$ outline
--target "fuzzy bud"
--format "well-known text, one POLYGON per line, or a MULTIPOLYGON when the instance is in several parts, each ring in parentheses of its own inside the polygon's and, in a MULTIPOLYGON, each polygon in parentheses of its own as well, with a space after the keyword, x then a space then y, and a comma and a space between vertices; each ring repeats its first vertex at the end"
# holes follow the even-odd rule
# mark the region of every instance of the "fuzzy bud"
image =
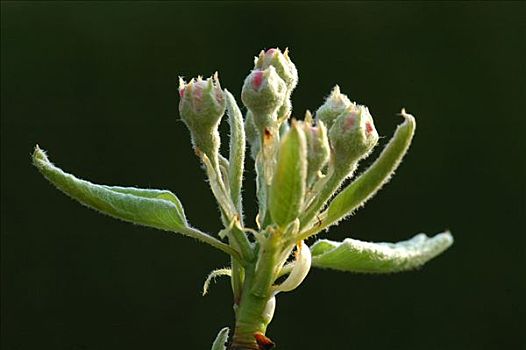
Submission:
POLYGON ((257 69, 252 71, 245 80, 242 90, 242 100, 245 105, 253 115, 255 125, 261 133, 265 128, 273 126, 277 120, 277 112, 283 103, 286 96, 286 84, 279 76, 272 65, 264 70, 257 69))
POLYGON ((352 105, 352 103, 346 95, 341 93, 338 84, 333 89, 331 93, 326 99, 324 103, 316 112, 316 119, 323 121, 327 128, 330 129, 337 117, 344 111, 352 105))
POLYGON ((255 69, 263 70, 271 66, 275 68, 277 73, 286 84, 289 95, 296 86, 298 82, 298 73, 294 63, 290 59, 287 48, 282 54, 279 48, 272 48, 265 51, 261 50, 259 57, 255 58, 255 69))
POLYGON ((320 176, 320 172, 328 162, 330 154, 330 149, 327 131, 326 127, 322 121, 318 121, 317 125, 313 125, 311 113, 307 111, 303 127, 305 132, 307 149, 307 159, 308 163, 307 178, 307 183, 309 186, 317 180, 320 176))
POLYGON ((255 58, 255 68, 263 70, 271 66, 275 68, 277 73, 285 83, 287 88, 286 96, 281 106, 278 111, 278 124, 289 117, 292 109, 290 98, 292 93, 298 82, 298 73, 296 67, 289 57, 287 48, 282 54, 279 48, 272 48, 265 51, 261 51, 258 57, 255 58))
POLYGON ((372 118, 367 107, 353 104, 342 113, 335 121, 329 132, 329 138, 332 149, 334 153, 335 168, 345 172, 357 162, 361 159, 366 157, 377 143, 379 137, 374 125, 372 118))
POLYGON ((218 125, 225 111, 226 105, 225 96, 223 91, 220 86, 217 73, 212 77, 204 80, 200 77, 193 79, 187 83, 180 77, 179 96, 180 94, 179 110, 181 118, 190 131, 194 148, 205 153, 211 158, 218 149, 219 145, 218 125))

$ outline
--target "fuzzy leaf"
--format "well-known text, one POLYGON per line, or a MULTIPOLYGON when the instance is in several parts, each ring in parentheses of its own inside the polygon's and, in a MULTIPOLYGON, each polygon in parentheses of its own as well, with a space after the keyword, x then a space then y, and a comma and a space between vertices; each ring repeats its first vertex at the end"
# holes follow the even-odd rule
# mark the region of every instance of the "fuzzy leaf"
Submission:
POLYGON ((212 271, 207 277, 203 285, 202 294, 204 297, 208 292, 208 291, 211 281, 216 279, 217 277, 224 276, 232 276, 232 269, 228 268, 220 268, 222 269, 217 269, 212 271))
POLYGON ((72 175, 64 172, 50 162, 44 152, 37 147, 33 155, 33 163, 44 176, 60 190, 77 201, 91 208, 116 218, 142 225, 170 231, 178 231, 187 227, 187 223, 182 206, 177 197, 169 191, 155 190, 98 185, 79 179, 72 175))
POLYGON ((234 98, 231 93, 225 90, 227 113, 229 117, 230 131, 229 173, 230 196, 238 212, 242 215, 242 196, 241 192, 244 167, 245 150, 246 146, 244 124, 242 114, 234 98))
POLYGON ((310 270, 311 266, 311 259, 312 261, 311 253, 309 248, 303 240, 297 244, 297 249, 295 257, 294 265, 290 272, 289 276, 280 284, 274 287, 274 294, 281 292, 286 292, 291 291, 297 288, 303 281, 307 275, 310 270))
POLYGON ((229 329, 230 328, 226 327, 222 329, 221 329, 213 343, 211 350, 226 350, 225 342, 226 343, 227 342, 229 333, 229 329))
POLYGON ((409 147, 413 137, 415 128, 415 120, 413 116, 402 111, 401 115, 406 119, 397 129, 393 137, 382 152, 376 161, 360 176, 333 199, 326 210, 320 215, 321 223, 316 230, 317 231, 336 223, 350 214, 378 192, 385 183, 387 183, 398 166, 409 147))
POLYGON ((122 220, 167 231, 177 232, 194 238, 211 245, 238 259, 239 255, 237 251, 207 234, 189 226, 186 220, 183 208, 177 197, 169 191, 132 188, 115 186, 98 185, 79 179, 72 175, 64 172, 49 161, 45 153, 37 146, 33 154, 33 163, 44 176, 60 190, 72 198, 84 205, 100 212, 122 220))
POLYGON ((305 193, 307 170, 306 147, 306 140, 303 129, 293 123, 291 128, 284 137, 279 148, 278 160, 269 195, 269 208, 272 218, 279 226, 284 227, 294 220, 299 216, 303 203, 305 193))
POLYGON ((425 234, 419 234, 409 240, 396 243, 379 243, 365 242, 348 238, 341 242, 322 240, 315 242, 311 248, 312 258, 312 266, 323 268, 328 268, 343 271, 369 273, 385 273, 396 272, 413 269, 424 264, 444 251, 453 244, 453 236, 448 232, 444 232, 428 238, 425 234))
POLYGON ((107 189, 111 191, 122 193, 145 198, 158 199, 168 200, 174 204, 180 218, 182 222, 186 227, 187 223, 183 207, 176 195, 169 191, 165 190, 148 189, 144 189, 132 187, 109 186, 103 185, 99 185, 102 187, 107 189))

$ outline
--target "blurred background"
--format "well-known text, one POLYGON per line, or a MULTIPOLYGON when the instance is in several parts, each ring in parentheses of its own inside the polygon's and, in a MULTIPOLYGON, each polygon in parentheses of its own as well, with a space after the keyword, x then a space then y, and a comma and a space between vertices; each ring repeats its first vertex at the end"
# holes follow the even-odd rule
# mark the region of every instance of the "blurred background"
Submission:
MULTIPOLYGON (((253 58, 262 48, 288 47, 301 76, 293 97, 294 115, 302 119, 305 109, 316 110, 336 82, 351 99, 370 107, 382 144, 360 168, 370 164, 402 120, 395 115, 403 106, 417 118, 417 133, 410 151, 395 177, 366 207, 322 237, 340 241, 346 237, 376 241, 398 241, 423 231, 431 235, 450 228, 456 240, 453 247, 418 271, 387 275, 358 275, 313 269, 301 288, 278 297, 277 312, 267 334, 283 349, 525 349, 525 220, 526 2, 501 3, 395 3, 261 2, 257 3, 85 2, 5 2, 1 3, 1 189, 2 348, 8 350, 43 349, 208 349, 218 330, 233 323, 231 292, 227 279, 218 279, 205 298, 200 295, 202 283, 210 270, 227 265, 228 259, 220 252, 184 237, 113 220, 78 205, 48 184, 32 166, 29 157, 36 143, 49 152, 50 159, 67 171, 97 183, 173 190, 183 202, 189 221, 209 233, 220 230, 217 208, 189 142, 189 134, 178 116, 177 76, 210 75, 219 70, 222 85, 239 99, 242 81, 253 66, 253 58)), ((245 202, 248 221, 252 223, 256 210, 252 165, 249 160, 245 184, 245 202)))

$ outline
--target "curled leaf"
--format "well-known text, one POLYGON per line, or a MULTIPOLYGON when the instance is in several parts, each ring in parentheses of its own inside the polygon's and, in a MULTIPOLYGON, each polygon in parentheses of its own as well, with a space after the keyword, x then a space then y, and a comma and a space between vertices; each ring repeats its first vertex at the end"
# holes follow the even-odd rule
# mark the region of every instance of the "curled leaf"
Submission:
POLYGON ((221 276, 231 276, 233 271, 229 268, 220 268, 222 269, 217 269, 211 272, 207 277, 203 285, 203 289, 202 294, 203 296, 207 294, 211 280, 221 276))
POLYGON ((288 277, 280 284, 274 287, 274 294, 281 292, 286 292, 291 291, 298 287, 303 281, 307 275, 310 270, 311 264, 311 252, 309 248, 303 240, 297 245, 296 256, 295 261, 293 266, 288 277))
POLYGON ((271 322, 274 315, 275 310, 276 306, 276 300, 275 296, 272 296, 267 302, 265 308, 262 313, 262 317, 263 321, 265 324, 269 324, 271 322))
POLYGON ((221 329, 213 343, 211 350, 226 350, 225 342, 226 343, 227 342, 229 333, 229 329, 230 328, 226 327, 222 329, 221 329))
POLYGON ((341 242, 326 240, 320 240, 311 245, 312 259, 312 266, 323 268, 328 268, 343 271, 369 273, 385 273, 396 272, 413 269, 422 265, 447 249, 453 242, 453 238, 449 231, 429 237, 424 234, 419 234, 408 240, 395 243, 378 243, 366 242, 348 238, 341 242))

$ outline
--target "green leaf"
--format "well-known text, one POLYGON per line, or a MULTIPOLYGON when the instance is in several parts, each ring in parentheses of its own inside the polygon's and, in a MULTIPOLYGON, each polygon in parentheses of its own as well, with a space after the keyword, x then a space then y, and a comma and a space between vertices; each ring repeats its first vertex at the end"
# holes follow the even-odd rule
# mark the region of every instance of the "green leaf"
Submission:
POLYGON ((229 333, 229 329, 230 328, 226 327, 222 329, 221 329, 213 343, 211 350, 226 350, 225 342, 226 343, 227 342, 229 333))
POLYGON ((183 207, 176 195, 169 191, 165 190, 147 189, 143 189, 132 187, 109 186, 103 185, 99 185, 102 187, 108 189, 108 190, 125 194, 128 194, 145 198, 160 199, 167 200, 173 203, 175 207, 185 226, 187 225, 186 219, 183 207))
POLYGON ((72 175, 64 172, 50 162, 44 152, 37 147, 33 155, 33 163, 46 178, 60 190, 82 204, 116 218, 131 222, 164 230, 172 231, 186 228, 187 224, 181 203, 173 193, 167 191, 97 185, 84 180, 79 179, 72 175))
POLYGON ((307 174, 306 141, 303 129, 299 127, 296 123, 293 123, 291 128, 284 137, 279 147, 278 159, 275 173, 271 185, 269 196, 269 210, 272 218, 279 226, 284 227, 296 219, 299 215, 302 208, 305 195, 306 179, 307 174))
POLYGON ((315 242, 311 248, 312 258, 312 267, 327 268, 344 271, 368 273, 385 273, 396 272, 413 269, 424 264, 444 251, 453 244, 453 237, 449 232, 445 232, 428 238, 425 234, 419 234, 409 240, 396 243, 371 243, 348 238, 341 242, 322 240, 315 242))
POLYGON ((319 217, 321 221, 317 223, 313 229, 308 231, 305 238, 339 221, 349 215, 356 209, 361 206, 378 192, 384 184, 388 182, 392 175, 399 165, 403 157, 407 151, 413 138, 415 127, 415 120, 413 116, 408 114, 403 110, 401 114, 406 120, 400 125, 399 125, 393 137, 384 149, 376 161, 361 175, 353 182, 335 197, 330 203, 328 207, 319 217))
POLYGON ((239 259, 239 254, 230 247, 205 233, 189 226, 186 219, 182 205, 179 200, 173 193, 163 190, 155 190, 126 187, 99 185, 91 183, 64 172, 49 161, 44 151, 37 146, 33 154, 33 163, 43 175, 62 192, 86 206, 113 217, 126 221, 163 230, 177 232, 192 237, 209 244, 239 259))
POLYGON ((229 117, 230 133, 229 169, 228 173, 229 175, 230 196, 241 217, 242 211, 242 196, 241 192, 244 167, 245 149, 246 148, 245 133, 242 114, 234 98, 231 93, 225 90, 227 113, 229 117))

